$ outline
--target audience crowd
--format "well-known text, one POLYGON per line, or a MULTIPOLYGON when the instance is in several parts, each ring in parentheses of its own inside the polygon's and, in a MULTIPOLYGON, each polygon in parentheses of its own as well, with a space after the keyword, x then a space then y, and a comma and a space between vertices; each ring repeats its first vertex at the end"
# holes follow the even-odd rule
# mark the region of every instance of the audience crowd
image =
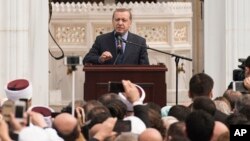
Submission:
POLYGON ((215 83, 210 76, 204 73, 200 73, 193 75, 189 82, 189 90, 187 94, 192 101, 191 105, 178 105, 161 107, 155 103, 151 102, 145 102, 143 94, 147 95, 141 87, 128 80, 122 80, 122 82, 125 92, 117 94, 113 93, 104 94, 99 98, 88 101, 78 100, 74 102, 75 107, 71 108, 72 102, 67 106, 62 108, 60 112, 56 112, 50 107, 39 105, 32 105, 32 85, 28 80, 24 79, 13 80, 6 85, 4 89, 6 93, 6 99, 1 100, 0 127, 0 141, 98 141, 230 141, 229 133, 230 125, 250 125, 250 115, 250 55, 245 62, 245 78, 243 81, 244 86, 248 92, 243 94, 241 92, 230 89, 225 90, 225 93, 220 96, 214 98, 213 88, 215 83))

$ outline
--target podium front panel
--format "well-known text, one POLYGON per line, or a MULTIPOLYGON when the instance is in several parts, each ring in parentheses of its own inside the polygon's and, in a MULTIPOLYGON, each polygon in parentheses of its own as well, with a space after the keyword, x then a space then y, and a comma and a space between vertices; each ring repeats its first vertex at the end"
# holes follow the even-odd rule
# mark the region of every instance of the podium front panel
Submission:
POLYGON ((82 71, 85 71, 84 94, 84 100, 89 101, 87 100, 97 99, 102 95, 106 93, 108 93, 108 82, 111 81, 116 81, 120 82, 122 80, 130 80, 130 81, 139 85, 144 89, 146 93, 146 97, 144 102, 153 102, 158 104, 161 106, 165 106, 166 104, 167 99, 166 95, 167 85, 165 79, 165 73, 168 69, 163 65, 142 65, 138 66, 138 65, 131 66, 125 65, 94 65, 90 66, 85 66, 82 71))

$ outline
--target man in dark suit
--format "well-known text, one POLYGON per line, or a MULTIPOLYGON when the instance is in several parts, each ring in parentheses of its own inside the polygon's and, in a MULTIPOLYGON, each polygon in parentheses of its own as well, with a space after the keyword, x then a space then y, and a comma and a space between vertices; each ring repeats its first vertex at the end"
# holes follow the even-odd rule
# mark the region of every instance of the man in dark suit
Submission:
POLYGON ((121 9, 116 9, 113 14, 112 20, 113 28, 114 26, 114 31, 109 33, 103 34, 99 36, 97 36, 95 41, 92 47, 88 53, 86 55, 83 60, 83 64, 89 64, 87 63, 94 64, 128 64, 132 65, 143 64, 149 64, 148 55, 146 45, 146 40, 143 38, 139 36, 128 31, 131 25, 132 21, 132 17, 130 9, 119 8, 121 9), (121 40, 126 40, 130 42, 138 44, 138 45, 127 43, 122 42, 121 40))

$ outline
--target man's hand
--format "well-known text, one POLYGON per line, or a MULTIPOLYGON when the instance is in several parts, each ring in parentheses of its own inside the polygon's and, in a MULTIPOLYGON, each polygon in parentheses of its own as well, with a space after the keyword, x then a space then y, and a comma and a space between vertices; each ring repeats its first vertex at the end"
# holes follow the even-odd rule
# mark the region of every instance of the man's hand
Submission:
POLYGON ((31 111, 28 112, 28 113, 30 117, 31 123, 34 125, 38 126, 42 128, 48 127, 48 126, 45 120, 44 121, 44 116, 39 113, 31 111))
POLYGON ((99 140, 101 141, 108 137, 112 136, 116 134, 117 133, 113 132, 113 129, 117 120, 117 118, 109 118, 105 120, 101 125, 98 131, 97 132, 94 136, 94 138, 99 140))
POLYGON ((104 51, 106 52, 103 52, 101 56, 99 57, 100 63, 102 63, 113 58, 112 54, 108 51, 104 51))
POLYGON ((22 120, 17 120, 12 112, 10 115, 10 124, 12 128, 15 132, 20 132, 23 128, 27 126, 28 119, 27 114, 28 113, 24 113, 24 116, 22 120))
POLYGON ((3 119, 2 115, 0 113, 0 140, 3 141, 11 141, 11 139, 9 135, 9 129, 7 124, 3 119))
POLYGON ((127 80, 122 80, 122 82, 125 92, 125 94, 124 94, 128 101, 133 104, 135 102, 139 100, 140 98, 140 94, 136 86, 131 81, 127 80))
POLYGON ((83 108, 81 107, 77 107, 75 108, 77 117, 78 123, 81 127, 84 126, 85 122, 85 113, 83 108))

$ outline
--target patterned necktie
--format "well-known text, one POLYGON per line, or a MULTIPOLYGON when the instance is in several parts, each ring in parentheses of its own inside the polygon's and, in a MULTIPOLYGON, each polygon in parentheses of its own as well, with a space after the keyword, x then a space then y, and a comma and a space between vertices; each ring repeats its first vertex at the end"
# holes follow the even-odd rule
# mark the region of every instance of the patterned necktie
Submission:
POLYGON ((123 45, 121 41, 117 41, 117 45, 116 43, 117 47, 117 56, 118 54, 117 58, 118 56, 116 64, 123 64, 123 60, 124 56, 123 51, 123 45))

